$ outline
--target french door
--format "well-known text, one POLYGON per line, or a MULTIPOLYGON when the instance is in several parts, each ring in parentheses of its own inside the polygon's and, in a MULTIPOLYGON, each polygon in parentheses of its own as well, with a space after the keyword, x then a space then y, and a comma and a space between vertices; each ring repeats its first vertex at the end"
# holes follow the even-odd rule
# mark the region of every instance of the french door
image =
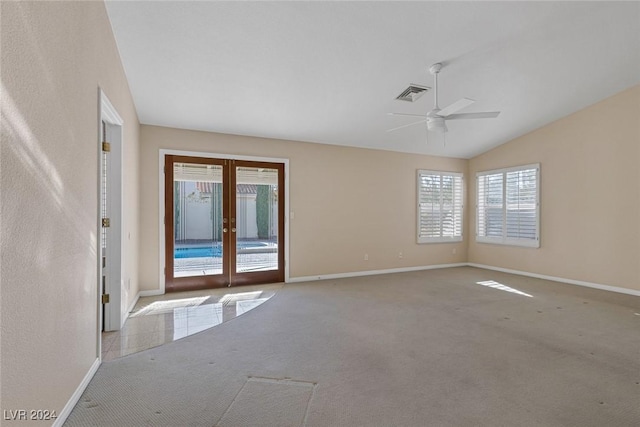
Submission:
POLYGON ((165 155, 165 239, 166 255, 165 290, 169 292, 229 286, 280 282, 284 281, 284 164, 236 160, 165 155))

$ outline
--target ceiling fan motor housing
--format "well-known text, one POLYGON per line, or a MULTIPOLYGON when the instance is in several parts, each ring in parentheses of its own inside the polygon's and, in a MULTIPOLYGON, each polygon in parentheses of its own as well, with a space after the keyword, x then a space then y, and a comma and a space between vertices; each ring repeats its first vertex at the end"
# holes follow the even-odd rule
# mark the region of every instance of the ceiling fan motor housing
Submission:
POLYGON ((437 115, 441 109, 437 108, 427 113, 427 130, 432 131, 447 132, 447 128, 445 123, 445 119, 443 116, 437 115))
POLYGON ((429 131, 433 131, 446 132, 447 128, 445 124, 445 118, 443 117, 428 117, 427 120, 427 127, 429 131))

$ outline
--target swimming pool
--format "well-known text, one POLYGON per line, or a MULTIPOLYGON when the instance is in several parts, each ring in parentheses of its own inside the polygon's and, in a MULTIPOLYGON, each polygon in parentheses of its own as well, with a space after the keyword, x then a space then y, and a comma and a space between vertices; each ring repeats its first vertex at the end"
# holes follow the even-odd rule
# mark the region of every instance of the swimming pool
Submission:
POLYGON ((181 258, 193 258, 216 257, 222 257, 222 246, 218 245, 217 246, 201 247, 190 247, 176 248, 174 252, 174 258, 178 259, 181 258))
MULTIPOLYGON (((181 247, 174 250, 174 259, 187 258, 222 258, 222 244, 215 244, 211 246, 181 247)), ((257 248, 269 246, 264 242, 238 242, 236 246, 240 249, 257 248)))

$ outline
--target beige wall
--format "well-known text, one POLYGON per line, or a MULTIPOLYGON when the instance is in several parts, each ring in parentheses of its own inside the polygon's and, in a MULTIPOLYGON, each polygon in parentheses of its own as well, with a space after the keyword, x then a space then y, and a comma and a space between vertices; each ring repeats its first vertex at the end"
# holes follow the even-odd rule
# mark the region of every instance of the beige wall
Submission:
MULTIPOLYGON (((640 85, 632 88, 470 160, 468 175, 474 179, 477 171, 540 162, 541 166, 541 247, 537 249, 521 248, 476 243, 472 237, 468 243, 469 262, 626 288, 640 291, 640 85)), ((471 237, 475 235, 475 217, 469 221, 471 237)), ((470 200, 475 200, 475 188, 473 184, 469 191, 470 200)))
MULTIPOLYGON (((144 126, 140 128, 103 3, 99 2, 1 2, 2 143, 0 150, 0 246, 2 253, 0 279, 0 410, 37 408, 61 411, 96 359, 97 323, 98 87, 102 88, 125 121, 124 208, 125 282, 131 281, 130 300, 141 290, 158 290, 158 152, 160 148, 290 159, 290 210, 296 214, 290 222, 290 274, 296 277, 464 262, 478 263, 640 290, 640 124, 640 86, 631 89, 477 157, 471 161, 144 126), (542 245, 539 250, 476 244, 472 237, 459 244, 416 245, 415 173, 418 168, 461 171, 474 178, 475 171, 538 162, 542 165, 542 245)), ((465 236, 475 235, 474 211, 465 211, 465 236)), ((475 187, 470 185, 468 201, 474 201, 475 187)))
POLYGON ((159 149, 167 149, 290 159, 290 209, 295 215, 290 221, 290 278, 331 274, 462 262, 466 261, 465 243, 417 245, 416 240, 416 170, 420 168, 466 172, 466 160, 397 153, 384 151, 209 133, 141 125, 141 210, 144 216, 141 227, 140 280, 142 290, 159 289, 158 223, 159 149), (369 257, 368 261, 363 260, 365 252, 369 257), (399 252, 403 253, 402 260, 398 256, 399 252))
MULTIPOLYGON (((138 213, 138 121, 103 2, 1 2, 2 124, 0 162, 1 192, 1 361, 1 410, 43 409, 61 412, 97 358, 98 318, 97 292, 98 172, 99 99, 98 87, 102 88, 124 120, 124 231, 132 237, 125 242, 125 279, 131 279, 131 296, 137 295, 138 213)), ((23 421, 15 425, 31 425, 23 421)))

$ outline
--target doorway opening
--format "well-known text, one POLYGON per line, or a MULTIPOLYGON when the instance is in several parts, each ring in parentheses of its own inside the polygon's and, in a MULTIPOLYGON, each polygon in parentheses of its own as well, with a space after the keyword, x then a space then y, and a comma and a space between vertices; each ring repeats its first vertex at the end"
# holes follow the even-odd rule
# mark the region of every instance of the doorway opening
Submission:
MULTIPOLYGON (((123 264, 122 259, 123 250, 122 225, 122 165, 123 121, 105 94, 99 90, 100 108, 99 135, 98 148, 99 152, 98 169, 99 173, 98 238, 98 290, 99 338, 102 331, 115 331, 121 328, 124 320, 121 301, 126 300, 126 290, 122 289, 123 264)), ((100 355, 101 341, 98 346, 100 355)))
POLYGON ((285 163, 249 160, 198 157, 167 154, 164 159, 165 290, 170 292, 230 286, 283 282, 285 278, 285 163))

